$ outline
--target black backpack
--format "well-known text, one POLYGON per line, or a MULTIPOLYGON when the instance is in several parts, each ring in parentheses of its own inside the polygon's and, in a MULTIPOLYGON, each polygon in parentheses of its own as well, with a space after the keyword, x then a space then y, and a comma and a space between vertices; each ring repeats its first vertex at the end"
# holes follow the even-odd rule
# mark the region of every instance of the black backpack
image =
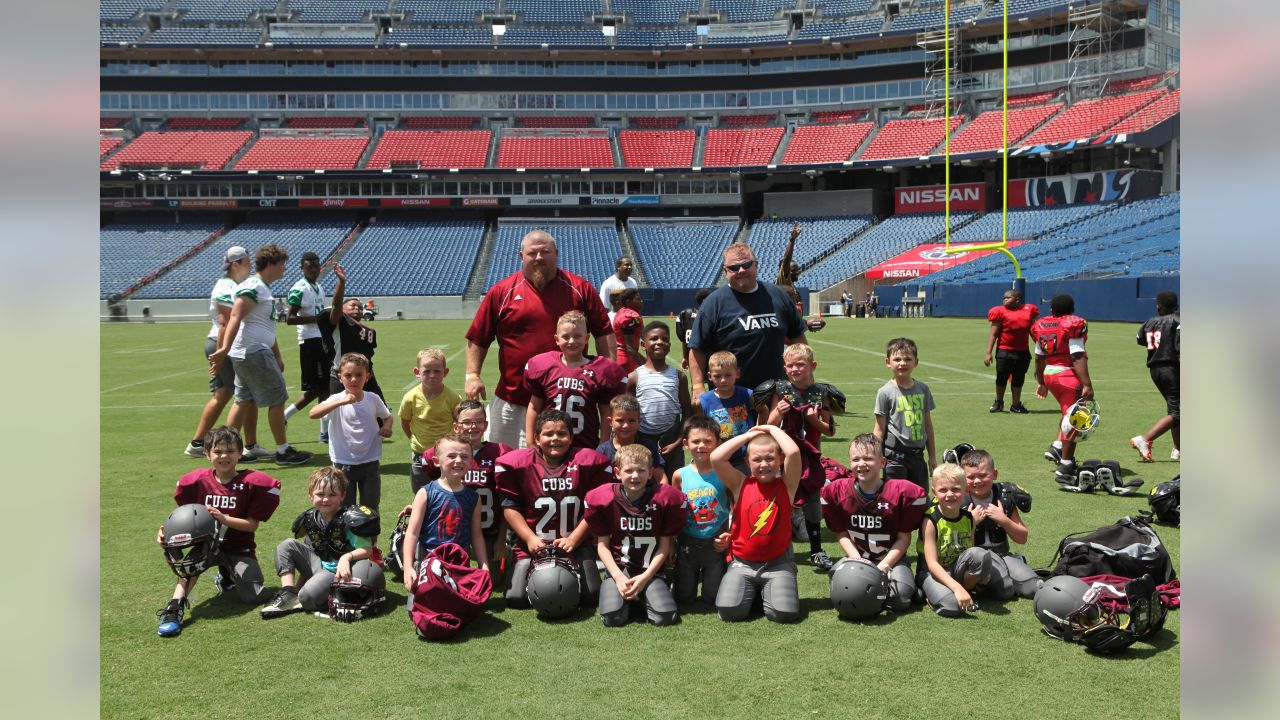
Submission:
POLYGON ((1079 577, 1108 574, 1131 578, 1137 578, 1149 573, 1158 586, 1176 579, 1171 558, 1155 531, 1148 523, 1139 518, 1125 517, 1115 523, 1095 530, 1072 534, 1063 538, 1048 568, 1037 571, 1042 576, 1069 575, 1079 577))

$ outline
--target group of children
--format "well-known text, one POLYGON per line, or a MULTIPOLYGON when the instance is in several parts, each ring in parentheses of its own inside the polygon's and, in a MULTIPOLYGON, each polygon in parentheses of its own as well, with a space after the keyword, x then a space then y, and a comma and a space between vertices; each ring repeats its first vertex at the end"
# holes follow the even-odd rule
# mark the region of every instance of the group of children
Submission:
MULTIPOLYGON (((703 598, 727 621, 746 619, 758 603, 769 620, 789 623, 799 618, 792 516, 802 517, 815 570, 834 571, 821 542, 822 522, 838 536, 844 562, 868 561, 888 576, 891 591, 885 607, 903 611, 919 593, 942 616, 974 610, 973 594, 1031 597, 1036 578, 1008 544, 1026 542, 1027 530, 1006 497, 992 491, 997 469, 989 453, 973 450, 954 464, 936 465, 930 389, 911 376, 918 361, 916 344, 902 337, 889 342, 885 359, 894 376, 877 393, 874 432, 856 436, 849 446, 849 470, 821 458, 820 438, 834 434, 835 389, 816 382, 812 348, 796 343, 784 349, 785 376, 754 391, 736 385, 739 371, 733 353, 717 352, 709 358, 708 376, 715 387, 692 402, 683 372, 665 362, 672 343, 666 323, 650 322, 640 333, 645 362, 629 372, 610 359, 587 355, 587 319, 574 310, 558 319, 554 350, 529 359, 523 379, 531 394, 525 428, 530 447, 516 449, 483 440, 488 425, 484 406, 444 387, 448 371, 443 353, 431 348, 419 352, 414 373, 420 380, 400 402, 401 427, 410 440, 412 503, 400 513, 409 517, 400 553, 404 587, 413 593, 419 560, 446 542, 464 546, 478 566, 501 578, 508 606, 528 607, 526 585, 535 557, 550 546, 569 558, 580 580, 579 602, 596 603, 605 625, 625 624, 633 604, 642 605, 648 622, 664 626, 677 620, 677 603, 703 598), (915 572, 905 563, 912 533, 919 531, 915 572)), ((280 543, 274 558, 281 589, 261 611, 268 618, 300 609, 320 612, 330 583, 351 577, 357 564, 378 562, 381 443, 391 435, 391 410, 364 385, 371 373, 367 356, 346 352, 336 365, 342 389, 311 409, 311 418, 328 417, 332 466, 314 472, 307 488, 313 507, 293 522, 293 537, 280 543)), ((213 468, 184 475, 174 499, 206 504, 227 529, 219 574, 245 601, 257 603, 264 584, 253 551, 253 533, 279 503, 280 484, 264 474, 235 468, 244 446, 236 432, 219 427, 203 443, 213 468)), ((171 603, 161 611, 160 635, 178 635, 194 577, 180 579, 171 603)))

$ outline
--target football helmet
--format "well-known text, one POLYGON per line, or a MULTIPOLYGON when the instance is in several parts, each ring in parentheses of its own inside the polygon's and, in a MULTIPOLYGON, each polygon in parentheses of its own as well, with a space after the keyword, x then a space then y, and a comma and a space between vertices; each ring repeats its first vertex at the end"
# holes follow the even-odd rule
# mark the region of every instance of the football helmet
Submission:
POLYGON ((331 584, 328 599, 328 615, 335 620, 349 623, 372 615, 381 605, 384 599, 386 586, 385 577, 380 568, 368 559, 357 561, 351 568, 351 577, 346 580, 336 580, 331 584))
POLYGON ((888 577, 877 567, 864 559, 843 559, 831 570, 830 593, 832 602, 840 617, 847 620, 866 620, 876 616, 882 611, 888 596, 889 586, 888 577))
POLYGON ((1148 500, 1156 519, 1162 523, 1178 526, 1180 521, 1180 474, 1168 481, 1158 484, 1151 489, 1148 500))
POLYGON ((534 553, 527 580, 526 594, 530 604, 541 618, 552 619, 564 618, 576 612, 581 595, 580 582, 577 565, 572 557, 554 545, 545 545, 542 549, 534 553))
POLYGON ((966 443, 961 443, 951 448, 944 450, 943 457, 943 463, 960 464, 965 454, 974 450, 975 448, 972 444, 966 443))
POLYGON ((222 535, 219 525, 203 504, 191 503, 179 506, 170 513, 163 524, 163 546, 166 560, 175 574, 182 578, 197 576, 216 563, 218 550, 222 535))
POLYGON ((1048 579, 1037 592, 1034 601, 1034 612, 1046 634, 1057 639, 1085 645, 1089 651, 1106 654, 1122 651, 1139 639, 1157 631, 1163 626, 1167 610, 1160 602, 1155 583, 1149 574, 1126 583, 1122 597, 1107 585, 1098 582, 1091 586, 1072 576, 1062 575, 1048 579), (1110 609, 1102 601, 1104 593, 1109 591, 1112 598, 1123 597, 1129 606, 1127 613, 1110 609))
POLYGON ((385 557, 385 570, 393 575, 403 576, 404 564, 402 555, 404 538, 406 534, 410 515, 406 513, 398 518, 397 523, 390 537, 388 550, 385 557))
POLYGON ((1060 427, 1062 434, 1069 438, 1073 438, 1078 442, 1085 441, 1096 428, 1100 419, 1099 413, 1100 409, 1096 401, 1085 401, 1081 400, 1072 405, 1063 415, 1060 427))

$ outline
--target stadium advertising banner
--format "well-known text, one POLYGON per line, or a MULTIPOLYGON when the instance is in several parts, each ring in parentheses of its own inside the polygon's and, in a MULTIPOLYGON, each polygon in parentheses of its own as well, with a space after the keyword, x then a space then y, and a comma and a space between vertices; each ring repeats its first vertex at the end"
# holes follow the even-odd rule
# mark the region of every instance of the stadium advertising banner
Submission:
POLYGON ((638 195, 634 196, 590 196, 589 205, 658 205, 660 202, 660 197, 656 195, 638 195))
POLYGON ((510 204, 514 206, 576 206, 580 204, 578 196, 514 196, 510 198, 510 204))
POLYGON ((366 198, 304 198, 299 200, 299 207, 336 207, 340 208, 353 207, 366 207, 370 206, 370 199, 366 198))
POLYGON ((1161 180, 1160 172, 1128 169, 1014 180, 1009 182, 1009 207, 1038 207, 1144 199, 1157 196, 1160 192, 1161 180))
POLYGON ((416 197, 412 198, 382 198, 379 204, 384 207, 447 207, 451 205, 451 199, 447 197, 416 197))
MULTIPOLYGON (((895 189, 895 214, 913 213, 944 212, 947 195, 946 187, 942 185, 916 186, 895 189)), ((950 198, 952 211, 986 211, 987 196, 984 183, 951 184, 950 198)))
MULTIPOLYGON (((946 244, 926 244, 915 248, 867 270, 865 275, 869 279, 899 279, 916 278, 983 257, 996 251, 992 250, 973 251, 949 254, 944 251, 946 244)), ((1009 241, 1009 247, 1015 247, 1026 241, 1023 240, 1009 241)))

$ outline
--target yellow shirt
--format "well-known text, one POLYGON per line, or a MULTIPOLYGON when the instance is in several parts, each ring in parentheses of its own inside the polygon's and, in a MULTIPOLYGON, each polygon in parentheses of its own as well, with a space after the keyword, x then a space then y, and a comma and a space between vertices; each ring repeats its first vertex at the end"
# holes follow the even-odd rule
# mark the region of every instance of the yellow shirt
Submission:
POLYGON ((460 396, 446 386, 434 400, 428 400, 423 393, 421 383, 408 390, 403 397, 399 410, 399 417, 410 422, 411 448, 414 453, 420 453, 433 446, 438 438, 452 430, 454 409, 461 401, 460 396))

